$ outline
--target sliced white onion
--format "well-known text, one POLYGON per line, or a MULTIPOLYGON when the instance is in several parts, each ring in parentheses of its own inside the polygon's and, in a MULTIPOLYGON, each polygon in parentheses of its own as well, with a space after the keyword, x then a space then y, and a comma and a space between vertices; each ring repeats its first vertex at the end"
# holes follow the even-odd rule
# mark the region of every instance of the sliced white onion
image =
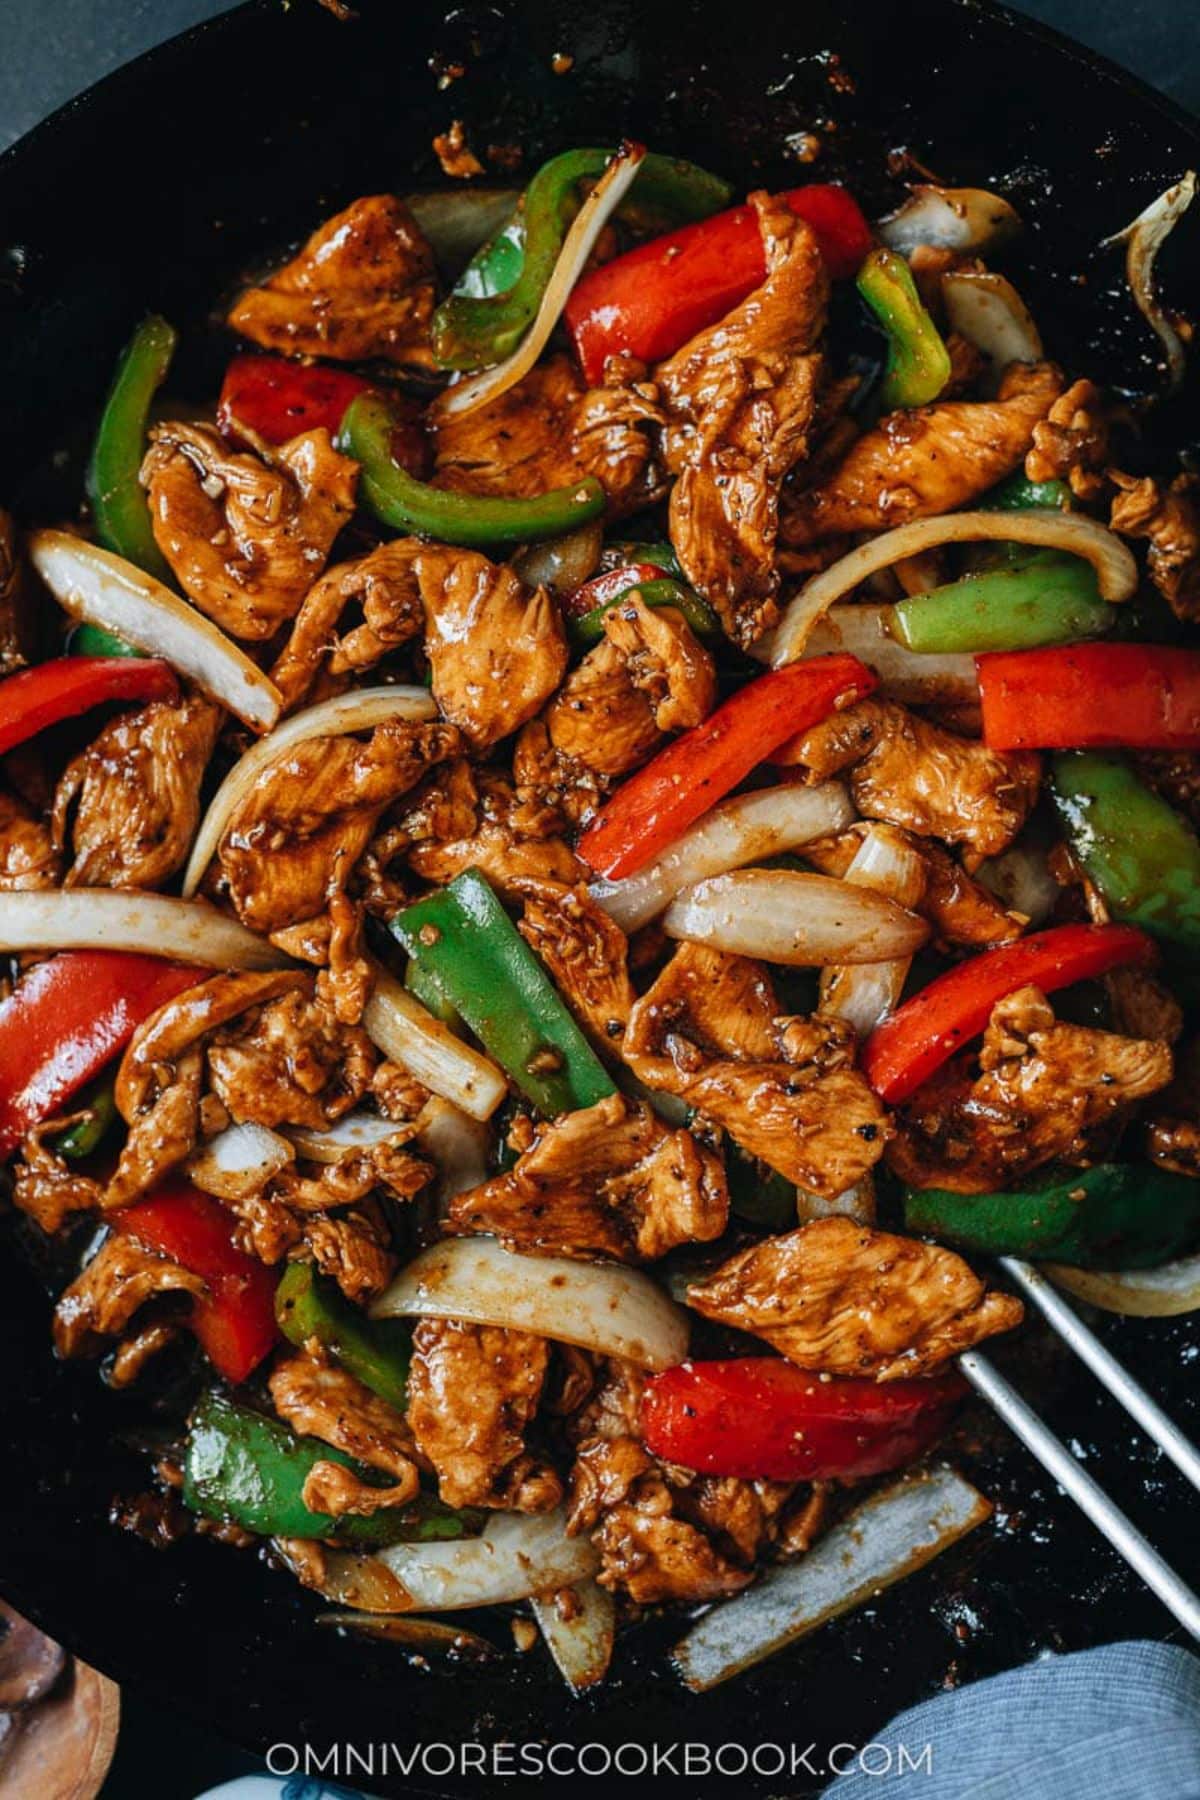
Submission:
POLYGON ((186 1174, 195 1186, 221 1199, 240 1199, 257 1192, 294 1159, 295 1151, 286 1138, 257 1122, 234 1123, 199 1147, 185 1163, 186 1174))
POLYGON ((1099 595, 1112 603, 1126 600, 1137 590, 1138 568, 1129 548, 1107 528, 1083 513, 1044 509, 1006 512, 966 511, 908 522, 862 544, 810 579, 789 603, 772 639, 771 660, 776 668, 800 657, 813 626, 837 601, 875 573, 907 557, 946 543, 984 540, 1024 543, 1061 550, 1088 560, 1096 571, 1099 595))
POLYGON ((1008 911, 1021 914, 1035 927, 1049 919, 1063 891, 1050 873, 1045 845, 1018 843, 998 856, 985 860, 974 870, 974 878, 1000 901, 1008 911))
POLYGON ((660 857, 626 880, 594 882, 589 889, 592 896, 627 933, 639 928, 662 911, 679 891, 704 879, 783 852, 846 828, 856 816, 846 788, 834 780, 810 788, 794 783, 746 793, 717 806, 667 848, 660 857))
POLYGON ((673 1654, 687 1687, 705 1692, 839 1616, 875 1598, 880 1591, 916 1571, 990 1516, 992 1505, 956 1471, 943 1466, 923 1474, 909 1476, 872 1495, 799 1560, 769 1569, 754 1587, 712 1608, 676 1645, 673 1654))
POLYGON ((627 144, 612 160, 580 208, 568 232, 535 317, 520 344, 505 361, 444 391, 430 410, 434 417, 461 417, 490 402, 516 384, 533 367, 557 325, 562 309, 592 254, 601 232, 629 189, 646 154, 644 146, 627 144))
POLYGON ((876 1220, 876 1199, 873 1179, 868 1173, 858 1183, 832 1198, 824 1198, 800 1187, 796 1191, 796 1210, 798 1222, 804 1224, 832 1216, 845 1216, 860 1224, 873 1225, 876 1220))
POLYGON ((1040 361, 1044 348, 1035 321, 1014 287, 1003 275, 987 270, 963 270, 946 273, 941 280, 941 291, 950 327, 1000 369, 1014 362, 1029 363, 1040 361))
POLYGON ((878 222, 877 231, 883 243, 907 256, 920 247, 940 248, 963 252, 982 249, 1015 236, 1021 229, 1020 217, 1007 200, 986 190, 969 188, 953 189, 930 185, 915 185, 910 199, 895 213, 878 222))
POLYGON ((114 633, 139 650, 163 658, 255 731, 267 731, 279 716, 283 699, 269 678, 205 616, 152 577, 120 557, 60 530, 38 530, 29 535, 27 547, 31 562, 60 605, 70 616, 114 633))
POLYGON ((473 1236, 445 1240, 419 1253, 371 1305, 371 1316, 441 1317, 516 1328, 656 1369, 672 1367, 687 1356, 690 1319, 648 1275, 621 1265, 580 1262, 558 1257, 521 1255, 505 1250, 491 1237, 473 1236))
POLYGON ((413 1652, 447 1657, 459 1661, 481 1662, 495 1658, 498 1653, 496 1645, 474 1632, 433 1619, 381 1612, 362 1612, 349 1610, 322 1614, 317 1617, 316 1624, 400 1644, 413 1652))
POLYGON ((898 642, 889 631, 892 606, 866 602, 850 602, 835 606, 813 626, 801 653, 804 658, 844 651, 854 655, 877 674, 884 695, 906 705, 965 705, 978 701, 978 683, 974 657, 967 653, 917 654, 898 642))
MULTIPOLYGON (((822 970, 820 981, 820 1009, 851 1024, 861 1042, 897 1005, 911 966, 911 955, 892 960, 863 964, 830 965, 822 970)), ((883 895, 907 909, 914 908, 923 896, 926 880, 924 863, 918 850, 886 825, 870 824, 842 880, 883 895)))
POLYGON ((451 1102, 476 1119, 488 1119, 507 1094, 507 1081, 502 1071, 490 1059, 460 1039, 405 988, 403 984, 381 966, 374 967, 375 987, 363 1013, 363 1024, 369 1036, 390 1061, 397 1063, 435 1094, 451 1102))
POLYGON ((1041 1263, 1038 1268, 1053 1281, 1076 1296, 1104 1310, 1135 1317, 1169 1317, 1200 1310, 1200 1252, 1155 1268, 1129 1271, 1101 1271, 1051 1263, 1041 1263))
POLYGON ((375 1554, 408 1594, 412 1610, 427 1609, 438 1612, 514 1602, 539 1593, 548 1593, 594 1575, 600 1556, 586 1537, 567 1537, 565 1509, 537 1515, 494 1513, 481 1537, 425 1544, 399 1544, 382 1548, 375 1554))
POLYGON ((613 1595, 593 1579, 572 1584, 578 1608, 568 1619, 562 1616, 552 1595, 534 1596, 531 1603, 533 1613, 556 1666, 574 1692, 581 1692, 603 1680, 611 1661, 615 1634, 616 1610, 613 1595))
POLYGON ((795 966, 877 962, 910 956, 929 938, 927 922, 883 896, 829 876, 784 870, 749 869, 703 881, 677 895, 663 918, 663 928, 671 938, 703 943, 722 951, 795 966))
POLYGON ((1163 345, 1167 359, 1169 391, 1178 388, 1185 374, 1186 350, 1178 330, 1164 312, 1157 296, 1154 278, 1154 265, 1159 249, 1195 198, 1197 179, 1195 171, 1188 171, 1181 180, 1156 199, 1128 226, 1104 242, 1104 247, 1120 242, 1127 243, 1126 271, 1135 304, 1163 345))
POLYGON ((488 1177, 488 1157, 491 1133, 487 1124, 440 1097, 433 1097, 422 1110, 416 1141, 421 1150, 434 1161, 438 1170, 438 1196, 443 1206, 456 1195, 481 1185, 488 1177))
POLYGON ((389 1120, 376 1113, 361 1111, 345 1115, 328 1128, 289 1127, 287 1136, 295 1150, 303 1159, 324 1165, 331 1165, 399 1138, 411 1137, 411 1127, 407 1124, 389 1120))
POLYGON ((511 566, 526 585, 534 588, 545 587, 557 598, 565 599, 590 578, 600 561, 603 539, 603 522, 596 520, 565 536, 533 544, 511 559, 511 566))
POLYGON ((183 894, 194 894, 227 826, 261 774, 280 757, 301 744, 321 737, 334 737, 369 729, 395 719, 426 721, 437 717, 437 708, 431 694, 422 687, 396 685, 362 688, 325 700, 294 714, 251 747, 229 772, 212 799, 196 837, 183 882, 183 894))
POLYGON ((204 901, 156 894, 98 888, 6 893, 0 906, 0 950, 17 952, 94 949, 145 954, 221 970, 265 970, 288 966, 288 958, 266 941, 204 901))

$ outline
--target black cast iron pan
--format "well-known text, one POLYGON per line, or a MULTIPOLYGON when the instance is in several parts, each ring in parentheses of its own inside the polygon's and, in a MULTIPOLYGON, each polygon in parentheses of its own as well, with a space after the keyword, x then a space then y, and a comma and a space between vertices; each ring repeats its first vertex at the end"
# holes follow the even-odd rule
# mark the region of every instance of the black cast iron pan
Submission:
MULTIPOLYGON (((295 238, 358 193, 438 182, 430 137, 461 116, 476 146, 521 144, 528 169, 549 151, 630 134, 725 172, 741 187, 799 179, 782 146, 789 132, 821 128, 826 146, 813 174, 847 176, 875 208, 895 200, 907 153, 946 180, 999 187, 1015 199, 1029 226, 1023 288, 1051 344, 1069 366, 1137 390, 1154 385, 1154 341, 1131 312, 1116 259, 1095 257, 1095 245, 1200 158, 1197 124, 1114 68, 1002 9, 965 0, 909 0, 902 6, 821 0, 785 10, 772 0, 680 0, 668 9, 621 0, 539 0, 454 7, 361 0, 358 20, 343 25, 308 0, 256 0, 119 71, 0 159, 0 496, 18 496, 33 468, 83 435, 131 322, 149 306, 191 325, 244 264, 295 238), (443 89, 437 75, 455 62, 466 72, 443 89), (558 51, 575 57, 568 76, 551 71, 558 51)), ((35 1268, 6 1246, 0 1268, 0 1591, 107 1673, 248 1746, 526 1741, 817 1746, 864 1742, 890 1713, 945 1685, 1009 1666, 1042 1649, 1172 1633, 1171 1620, 1017 1446, 982 1418, 960 1459, 998 1504, 994 1523, 880 1601, 701 1701, 681 1689, 662 1653, 678 1630, 649 1624, 624 1641, 609 1685, 585 1702, 572 1701, 541 1650, 478 1669, 412 1669, 398 1651, 314 1628, 312 1600, 250 1556, 194 1540, 162 1555, 106 1523, 112 1495, 137 1487, 141 1465, 120 1446, 121 1433, 145 1425, 149 1401, 105 1392, 89 1367, 56 1367, 49 1350, 47 1298, 35 1268)), ((1092 1468, 1193 1582, 1198 1578, 1194 1497, 1055 1349, 1032 1334, 1002 1351, 1054 1427, 1086 1449, 1092 1468)), ((1105 1338, 1193 1429, 1200 1328, 1184 1321, 1105 1323, 1105 1338)), ((438 1773, 439 1757, 362 1781, 375 1793, 501 1791, 511 1783, 438 1773)), ((1176 305, 1200 313, 1200 232, 1181 232, 1162 263, 1176 305)), ((821 1784, 801 1771, 791 1777, 739 1775, 740 1793, 812 1794, 821 1784)), ((1159 433, 1186 449, 1195 393, 1160 419, 1159 433)), ((687 1795, 732 1789, 729 1779, 660 1775, 656 1784, 687 1795)))

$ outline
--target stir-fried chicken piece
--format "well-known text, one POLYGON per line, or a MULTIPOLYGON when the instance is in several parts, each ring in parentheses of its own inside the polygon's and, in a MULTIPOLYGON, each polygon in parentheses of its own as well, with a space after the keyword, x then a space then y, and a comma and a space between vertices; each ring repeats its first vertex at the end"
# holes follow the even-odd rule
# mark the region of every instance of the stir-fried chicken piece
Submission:
POLYGON ((198 608, 234 637, 251 640, 267 638, 294 616, 304 596, 321 573, 334 540, 353 512, 358 467, 335 450, 325 429, 307 432, 277 449, 272 467, 251 454, 231 452, 217 433, 207 426, 172 422, 153 427, 140 478, 148 492, 154 536, 185 593, 198 608))
POLYGON ((677 1094, 702 1115, 727 1129, 740 1146, 799 1186, 830 1199, 861 1181, 880 1158, 889 1129, 884 1111, 862 1075, 854 1067, 853 1031, 842 1021, 818 1014, 809 1019, 781 1018, 770 980, 761 963, 685 943, 631 1013, 623 1048, 624 1058, 643 1084, 677 1094))
POLYGON ((277 1414, 301 1436, 318 1438, 371 1468, 380 1470, 393 1477, 393 1485, 385 1488, 366 1485, 339 1464, 317 1465, 336 1473, 318 1479, 319 1496, 305 1489, 304 1501, 311 1509, 339 1515, 373 1510, 381 1505, 401 1505, 413 1500, 419 1488, 419 1475, 412 1436, 403 1415, 337 1364, 307 1350, 276 1365, 267 1383, 277 1414))
POLYGON ((564 821, 542 805, 525 803, 502 776, 487 770, 474 770, 466 761, 455 761, 434 772, 397 815, 395 854, 407 849, 410 868, 425 881, 444 884, 468 868, 478 868, 495 887, 508 894, 524 879, 571 885, 586 878, 584 866, 557 834, 564 821))
POLYGON ((1147 1129, 1145 1144, 1147 1157, 1160 1168, 1195 1179, 1200 1179, 1200 1121, 1168 1117, 1152 1121, 1147 1129))
POLYGON ((519 928, 581 1024, 601 1049, 612 1051, 622 1038, 635 997, 627 969, 627 945, 625 934, 580 883, 572 887, 558 882, 526 879, 511 884, 525 904, 519 928))
POLYGON ((398 1200, 409 1200, 434 1177, 434 1165, 404 1148, 402 1143, 417 1135, 418 1125, 414 1120, 397 1137, 342 1157, 335 1163, 318 1166, 316 1175, 304 1175, 291 1166, 281 1171, 271 1183, 271 1193, 295 1211, 305 1213, 346 1206, 363 1199, 375 1189, 384 1189, 398 1200))
POLYGON ((1165 488, 1151 477, 1138 479, 1110 469, 1109 475, 1119 491, 1112 505, 1110 519, 1112 529, 1124 535, 1148 540, 1147 571, 1178 619, 1194 623, 1200 620, 1200 478, 1193 474, 1181 474, 1165 488))
POLYGON ((1005 372, 995 402, 950 401, 891 413, 856 440, 839 464, 818 484, 785 498, 780 538, 790 549, 847 533, 883 531, 912 520, 965 507, 1018 468, 1033 443, 1034 430, 1064 389, 1061 373, 1050 364, 1017 365, 1005 372))
POLYGON ((748 647, 776 622, 778 577, 774 556, 781 484, 788 471, 807 454, 822 371, 818 349, 830 289, 825 265, 812 232, 779 201, 759 192, 750 196, 764 242, 766 281, 720 323, 699 334, 655 371, 667 415, 666 458, 677 479, 670 498, 670 536, 688 580, 712 603, 730 637, 748 647))
POLYGON ((93 743, 69 764, 56 789, 53 813, 54 842, 61 852, 71 846, 75 858, 65 878, 67 886, 155 889, 169 880, 184 865, 199 819, 201 782, 220 729, 222 710, 209 700, 194 695, 174 703, 157 702, 108 723, 93 743))
POLYGON ((334 1281, 348 1298, 360 1304, 383 1291, 396 1271, 396 1258, 390 1248, 390 1235, 379 1207, 366 1203, 339 1215, 319 1214, 304 1217, 299 1235, 319 1271, 334 1281))
POLYGON ((705 1317, 758 1335, 800 1367, 834 1375, 873 1375, 880 1381, 929 1373, 948 1358, 1021 1321, 1024 1309, 1016 1298, 990 1289, 959 1256, 944 1248, 860 1225, 844 1217, 829 1217, 750 1247, 688 1290, 688 1303, 705 1317))
POLYGON ((419 1451, 436 1469, 442 1499, 451 1506, 475 1505, 525 1512, 551 1511, 562 1499, 562 1484, 552 1467, 525 1448, 525 1431, 537 1410, 549 1362, 549 1347, 543 1338, 518 1330, 439 1319, 421 1319, 414 1330, 414 1351, 408 1386, 408 1422, 419 1451))
POLYGON ((683 1242, 708 1242, 722 1234, 728 1219, 728 1195, 721 1160, 685 1130, 670 1130, 647 1105, 614 1095, 545 1125, 512 1169, 451 1200, 450 1219, 454 1228, 496 1235, 510 1250, 582 1257, 610 1256, 629 1261, 650 1261, 683 1242))
POLYGON ((63 1357, 97 1354, 107 1347, 105 1341, 121 1334, 142 1306, 158 1295, 172 1293, 203 1295, 205 1288, 201 1278, 166 1259, 146 1252, 121 1234, 110 1235, 79 1276, 65 1289, 54 1310, 53 1329, 55 1347, 63 1357))
POLYGON ((307 593, 288 639, 270 674, 283 699, 285 710, 291 710, 307 699, 322 673, 334 678, 369 669, 384 656, 420 634, 425 623, 420 588, 414 576, 414 539, 398 539, 383 543, 363 557, 329 569, 307 593), (361 609, 362 622, 341 639, 337 630, 346 610, 353 605, 361 609))
POLYGON ((1163 1088, 1172 1078, 1172 1055, 1167 1043, 1123 1037, 1110 1032, 1058 1023, 1043 993, 1028 986, 997 1002, 982 1040, 978 1076, 972 1083, 959 1063, 919 1091, 899 1122, 888 1160, 902 1179, 916 1187, 946 1187, 965 1193, 998 1189, 1056 1159, 1074 1160, 1088 1155, 1089 1136, 1133 1103, 1163 1088))
MULTIPOLYGON (((958 862, 935 840, 901 833, 909 847, 919 853, 924 871, 924 890, 910 908, 928 920, 938 938, 948 944, 979 947, 1010 941, 1020 935, 1021 923, 990 891, 967 875, 958 862)), ((803 858, 819 871, 842 879, 860 846, 868 826, 860 823, 835 837, 804 845, 803 858)))
POLYGON ((257 1010, 222 1026, 207 1049, 209 1073, 215 1092, 235 1121, 260 1123, 271 1128, 287 1124, 319 1129, 330 1125, 368 1092, 378 1058, 361 1027, 339 1024, 332 1011, 311 995, 311 977, 291 976, 289 989, 267 999, 257 1010))
POLYGON ((653 458, 648 426, 660 418, 652 386, 583 388, 568 357, 559 354, 540 363, 504 394, 461 418, 447 417, 437 423, 435 485, 458 492, 527 498, 568 486, 588 476, 599 478, 607 493, 611 517, 639 510, 661 493, 662 476, 653 458))
POLYGON ((320 915, 334 893, 344 888, 386 807, 409 790, 429 767, 458 751, 460 734, 451 726, 396 719, 377 726, 366 742, 353 737, 310 739, 285 752, 263 771, 230 820, 217 850, 221 879, 241 920, 264 933, 320 915))
POLYGON ((244 291, 228 315, 229 327, 271 351, 352 361, 378 358, 401 365, 431 367, 428 330, 435 302, 433 254, 405 205, 391 194, 362 197, 319 227, 292 260, 261 284, 244 291))
POLYGON ((72 1214, 93 1210, 100 1205, 101 1187, 97 1180, 80 1172, 78 1165, 58 1156, 52 1148, 53 1140, 64 1127, 65 1120, 54 1119, 26 1133, 13 1173, 13 1201, 17 1208, 31 1218, 48 1234, 55 1234, 72 1214))
POLYGON ((60 864, 50 829, 39 820, 15 796, 0 788, 0 892, 37 890, 58 887, 60 878, 60 864))
POLYGON ((796 756, 817 781, 846 771, 855 805, 865 817, 887 821, 919 835, 962 844, 981 856, 996 855, 1006 849, 1023 826, 1038 795, 1040 759, 1030 752, 1000 752, 926 722, 897 704, 872 698, 830 715, 800 739, 796 756))
POLYGON ((16 529, 12 516, 5 508, 0 507, 0 676, 24 666, 29 661, 28 624, 23 567, 18 553, 16 529))
POLYGON ((1190 819, 1193 825, 1200 827, 1200 756, 1193 751, 1139 752, 1133 759, 1142 778, 1176 808, 1190 819))
POLYGON ((1099 390, 1090 380, 1078 380, 1055 401, 1044 419, 1034 426, 1032 447, 1026 455, 1024 469, 1027 480, 1038 482, 1059 479, 1068 481, 1073 493, 1080 499, 1091 500, 1102 494, 1106 484, 1104 470, 1108 453, 1108 427, 1099 390))

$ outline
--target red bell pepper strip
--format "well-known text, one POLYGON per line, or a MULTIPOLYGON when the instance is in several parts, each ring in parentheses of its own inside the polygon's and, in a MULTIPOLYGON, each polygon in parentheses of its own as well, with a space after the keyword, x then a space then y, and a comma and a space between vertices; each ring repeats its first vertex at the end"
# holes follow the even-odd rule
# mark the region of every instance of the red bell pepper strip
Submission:
POLYGON ((1057 749, 1118 748, 1200 750, 1200 650, 1135 643, 1079 643, 1060 647, 980 655, 976 659, 982 708, 984 742, 996 749, 1040 748, 1057 749))
POLYGON ((958 1050, 982 1032, 997 1001, 1029 983, 1047 993, 1126 965, 1151 966, 1159 955, 1151 938, 1135 926, 1071 924, 1045 930, 971 958, 935 978, 874 1030, 863 1047, 860 1065, 878 1096, 891 1105, 906 1099, 958 1050))
MULTIPOLYGON (((766 258, 757 214, 751 205, 743 205, 647 242, 597 268, 575 285, 563 313, 587 381, 599 383, 609 356, 627 353, 648 365, 672 354, 697 333, 718 321, 766 280, 766 258)), ((778 196, 794 214, 811 225, 833 278, 851 278, 873 246, 871 229, 852 195, 841 186, 814 184, 778 196)))
POLYGON ((72 656, 52 660, 17 673, 0 682, 0 755, 5 753, 50 726, 108 701, 151 700, 172 697, 179 689, 171 666, 161 659, 145 658, 72 656))
POLYGON ((187 1323, 214 1367, 231 1383, 243 1382, 279 1339, 273 1304, 278 1275, 261 1262, 234 1246, 234 1217, 218 1202, 180 1179, 168 1181, 152 1195, 116 1213, 113 1227, 148 1252, 166 1257, 204 1280, 207 1294, 193 1297, 187 1323))
POLYGON ((217 424, 222 433, 232 441, 245 442, 242 429, 275 446, 302 433, 322 427, 335 436, 350 401, 373 385, 364 378, 344 370, 293 362, 273 356, 247 354, 234 357, 227 368, 218 401, 217 424))
POLYGON ((604 606, 632 588, 640 584, 663 579, 663 570, 647 563, 625 565, 605 572, 588 580, 572 592, 563 602, 563 612, 569 619, 579 619, 596 609, 604 606))
POLYGON ((941 1435, 968 1387, 955 1369, 928 1379, 903 1379, 881 1384, 870 1379, 850 1377, 826 1381, 779 1358, 751 1357, 729 1361, 685 1362, 656 1377, 646 1389, 640 1409, 644 1443, 656 1456, 706 1474, 776 1480, 859 1479, 903 1466, 921 1454, 941 1435))
POLYGON ((0 1158, 6 1157, 31 1127, 52 1117, 124 1047, 137 1027, 170 999, 205 978, 203 971, 149 956, 103 951, 64 952, 35 966, 0 1006, 0 1158))
POLYGON ((599 874, 613 879, 628 875, 647 863, 728 792, 781 743, 816 724, 834 708, 862 698, 877 686, 877 677, 852 655, 841 653, 793 663, 755 679, 729 697, 702 723, 673 742, 626 782, 586 829, 578 844, 578 854, 599 874))

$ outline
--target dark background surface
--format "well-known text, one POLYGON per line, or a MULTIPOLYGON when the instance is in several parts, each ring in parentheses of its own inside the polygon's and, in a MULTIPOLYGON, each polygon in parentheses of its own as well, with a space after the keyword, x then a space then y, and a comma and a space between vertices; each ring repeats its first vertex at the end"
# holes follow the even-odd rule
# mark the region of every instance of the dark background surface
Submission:
MULTIPOLYGON (((4 49, 0 62, 0 149, 77 92, 148 47, 201 20, 229 10, 229 0, 35 0, 2 0, 4 49)), ((1033 0, 1019 8, 1110 56, 1180 102, 1200 112, 1200 22, 1186 22, 1191 0, 1033 0)), ((125 1692, 125 1728, 103 1800, 187 1800, 214 1783, 255 1767, 252 1760, 178 1719, 151 1711, 125 1692)), ((219 124, 210 124, 213 154, 236 156, 236 145, 222 146, 219 124)), ((854 0, 858 5, 890 5, 894 0, 854 0)), ((1070 110, 1072 95, 1064 91, 1063 109, 1070 110)), ((290 0, 293 5, 315 4, 317 0, 290 0)))

